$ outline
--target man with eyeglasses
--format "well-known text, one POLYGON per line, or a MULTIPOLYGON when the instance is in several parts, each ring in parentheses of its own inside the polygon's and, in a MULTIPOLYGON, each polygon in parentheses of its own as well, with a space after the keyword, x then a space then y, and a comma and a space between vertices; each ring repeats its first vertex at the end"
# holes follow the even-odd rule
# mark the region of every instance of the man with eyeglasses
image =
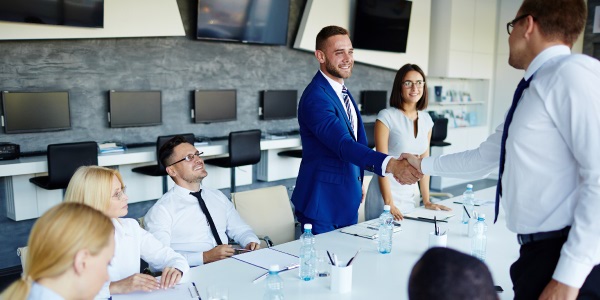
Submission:
POLYGON ((505 120, 487 140, 474 150, 435 158, 409 159, 426 174, 457 177, 471 175, 483 175, 499 167, 499 179, 496 200, 496 215, 501 202, 506 214, 507 227, 516 234, 520 246, 520 258, 511 266, 510 272, 516 299, 600 299, 600 160, 597 156, 600 151, 600 61, 584 55, 572 54, 570 49, 585 26, 587 12, 584 0, 524 0, 514 20, 507 24, 508 40, 510 51, 508 62, 513 68, 525 70, 524 77, 517 88, 505 120))
POLYGON ((248 250, 254 250, 259 248, 259 240, 252 230, 241 218, 231 202, 223 193, 216 189, 211 189, 201 185, 203 179, 208 175, 199 151, 182 136, 176 136, 164 144, 159 150, 159 157, 171 179, 175 182, 175 186, 162 196, 147 213, 144 219, 146 229, 164 244, 181 254, 187 259, 191 267, 220 260, 234 255, 234 250, 231 245, 227 244, 229 236, 248 250))

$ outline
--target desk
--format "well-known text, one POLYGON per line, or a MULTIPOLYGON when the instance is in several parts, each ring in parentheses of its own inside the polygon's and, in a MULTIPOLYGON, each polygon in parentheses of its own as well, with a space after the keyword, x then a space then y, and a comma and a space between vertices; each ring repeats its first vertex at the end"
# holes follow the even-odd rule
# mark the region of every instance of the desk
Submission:
MULTIPOLYGON (((403 230, 394 235, 392 253, 384 255, 378 253, 376 241, 352 236, 335 231, 316 236, 316 248, 335 252, 342 261, 350 258, 360 248, 361 252, 353 264, 353 285, 352 292, 347 294, 334 294, 329 289, 329 278, 320 278, 307 282, 301 281, 298 277, 298 270, 285 271, 281 275, 284 281, 284 292, 286 300, 297 299, 319 300, 324 299, 408 299, 407 291, 408 279, 413 266, 427 249, 429 232, 433 231, 433 224, 416 221, 406 220, 402 222, 403 230)), ((203 299, 206 299, 206 287, 210 285, 218 285, 227 286, 229 293, 229 299, 261 299, 265 290, 264 281, 255 284, 251 281, 266 271, 234 259, 227 259, 190 269, 188 278, 196 283, 203 299)), ((490 269, 496 285, 500 285, 505 291, 499 294, 501 299, 513 299, 512 284, 509 275, 509 267, 518 257, 518 245, 514 234, 508 231, 505 225, 504 213, 502 211, 496 224, 491 221, 494 208, 492 204, 476 207, 477 211, 485 213, 488 218, 488 238, 486 263, 490 269)), ((447 228, 449 228, 448 247, 470 254, 470 240, 465 234, 464 226, 461 221, 462 206, 451 202, 457 197, 441 202, 454 210, 455 216, 448 221, 447 228)), ((276 249, 298 256, 300 245, 298 240, 276 246, 276 249)), ((476 199, 494 200, 495 187, 475 192, 476 199)))

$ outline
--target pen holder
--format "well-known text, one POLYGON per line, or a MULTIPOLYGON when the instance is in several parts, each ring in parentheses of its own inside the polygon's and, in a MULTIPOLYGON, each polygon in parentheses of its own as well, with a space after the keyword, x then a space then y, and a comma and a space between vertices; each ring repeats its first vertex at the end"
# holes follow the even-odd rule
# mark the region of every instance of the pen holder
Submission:
POLYGON ((446 247, 447 245, 447 234, 440 235, 436 235, 434 232, 430 232, 429 237, 429 248, 438 247, 446 247))
POLYGON ((345 262, 337 266, 331 266, 331 291, 338 293, 346 293, 351 291, 352 287, 352 271, 353 265, 347 266, 345 262))

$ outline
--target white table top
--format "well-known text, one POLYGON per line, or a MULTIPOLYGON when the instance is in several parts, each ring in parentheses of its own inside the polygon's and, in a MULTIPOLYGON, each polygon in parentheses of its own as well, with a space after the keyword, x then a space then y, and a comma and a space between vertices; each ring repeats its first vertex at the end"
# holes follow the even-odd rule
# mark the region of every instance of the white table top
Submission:
MULTIPOLYGON (((336 231, 316 236, 316 248, 335 252, 342 261, 347 260, 361 248, 359 256, 353 263, 353 283, 352 292, 345 294, 335 294, 329 290, 330 277, 320 278, 307 282, 301 281, 298 277, 298 269, 281 273, 284 283, 285 299, 408 299, 407 288, 409 275, 415 263, 428 248, 428 234, 433 231, 433 224, 419 221, 405 220, 402 224, 402 231, 394 235, 392 253, 384 255, 377 252, 375 241, 349 235, 336 231)), ((226 259, 221 261, 193 268, 186 277, 195 282, 202 297, 206 300, 206 288, 211 285, 225 286, 229 292, 229 299, 261 299, 265 290, 264 281, 253 284, 252 280, 266 271, 234 259, 226 259)), ((493 224, 493 203, 482 206, 477 206, 475 210, 485 213, 488 225, 487 264, 490 269, 496 285, 500 285, 505 291, 499 294, 501 299, 513 299, 513 293, 509 273, 509 267, 518 257, 519 246, 513 233, 509 232, 505 225, 504 215, 502 211, 497 223, 493 224)), ((456 215, 450 219, 447 225, 442 225, 441 230, 449 229, 448 247, 470 254, 470 240, 466 235, 466 226, 461 223, 462 206, 453 203, 461 198, 457 197, 441 202, 451 207, 456 215)), ((277 249, 298 256, 300 245, 297 240, 274 247, 277 249)), ((495 193, 495 187, 475 192, 476 198, 493 201, 495 193)))

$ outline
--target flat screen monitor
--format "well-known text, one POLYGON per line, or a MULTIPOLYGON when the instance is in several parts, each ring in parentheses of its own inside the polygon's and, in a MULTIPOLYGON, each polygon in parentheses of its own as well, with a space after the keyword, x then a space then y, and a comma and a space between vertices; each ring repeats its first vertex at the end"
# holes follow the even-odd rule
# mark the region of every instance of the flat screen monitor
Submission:
POLYGON ((288 18, 289 14, 290 0, 198 0, 197 25, 197 39, 219 40, 252 43, 278 45, 286 45, 287 40, 288 18))
POLYGON ((285 119, 296 118, 297 114, 297 90, 267 90, 265 91, 261 91, 260 106, 261 116, 263 120, 270 120, 285 119))
POLYGON ((0 2, 0 20, 9 21, 53 25, 61 25, 83 27, 103 28, 104 12, 104 0, 4 0, 0 2))
POLYGON ((386 108, 388 99, 387 96, 387 91, 383 90, 366 90, 361 92, 361 115, 377 115, 381 110, 386 108))
POLYGON ((194 123, 206 123, 232 121, 236 120, 237 115, 236 94, 236 90, 196 90, 194 93, 194 98, 192 112, 192 118, 194 123))
POLYGON ((382 51, 405 53, 406 51, 412 5, 412 1, 396 0, 357 0, 355 18, 353 38, 353 44, 354 48, 382 51))
POLYGON ((65 91, 59 92, 16 92, 2 91, 2 100, 3 116, 2 121, 5 133, 24 133, 63 130, 71 128, 70 118, 69 97, 69 93, 65 91))
POLYGON ((111 128, 150 126, 162 124, 162 116, 161 91, 117 91, 111 90, 109 93, 109 103, 108 120, 111 128))

